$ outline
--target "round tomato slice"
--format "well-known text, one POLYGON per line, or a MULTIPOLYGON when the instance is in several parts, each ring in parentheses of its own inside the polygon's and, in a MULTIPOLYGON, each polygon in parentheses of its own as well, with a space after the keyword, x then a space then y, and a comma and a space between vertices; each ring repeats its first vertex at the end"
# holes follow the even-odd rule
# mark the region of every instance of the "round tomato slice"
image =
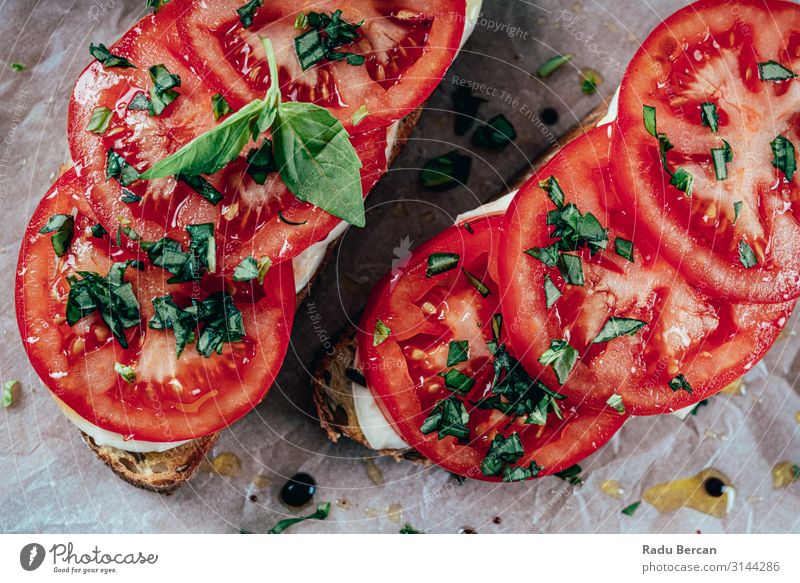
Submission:
POLYGON ((601 126, 570 143, 519 190, 506 214, 499 263, 503 311, 513 346, 526 348, 518 356, 529 372, 589 406, 600 407, 611 404, 637 415, 668 413, 705 399, 749 370, 775 341, 791 312, 793 302, 763 305, 738 303, 704 292, 687 281, 669 262, 661 258, 645 232, 634 231, 635 222, 629 201, 611 181, 610 159, 612 126, 601 126))
POLYGON ((85 182, 71 169, 54 184, 35 212, 24 237, 16 277, 17 318, 24 345, 32 365, 46 386, 73 411, 94 425, 135 440, 170 442, 205 436, 229 425, 254 408, 266 394, 279 370, 288 345, 295 303, 293 271, 288 263, 271 267, 262 286, 255 280, 243 284, 208 275, 202 281, 168 284, 171 274, 114 245, 113 237, 91 229, 97 222, 84 205, 85 182), (39 231, 56 215, 69 215, 74 235, 58 230, 43 234, 39 231), (56 256, 55 241, 62 245, 63 256, 56 256), (179 340, 186 345, 178 357, 179 340))
POLYGON ((610 409, 600 412, 577 408, 565 397, 530 377, 514 356, 514 348, 509 344, 499 311, 499 298, 494 257, 498 247, 503 215, 493 215, 448 228, 413 252, 407 264, 387 275, 373 291, 361 323, 358 339, 359 360, 369 387, 387 419, 405 440, 429 460, 454 473, 476 479, 514 481, 556 473, 578 462, 603 445, 623 423, 625 417, 610 409))
MULTIPOLYGON (((108 178, 108 156, 116 156, 140 173, 217 124, 212 111, 212 91, 203 84, 175 51, 182 46, 174 23, 179 10, 185 8, 186 3, 174 2, 142 20, 108 50, 127 59, 138 68, 105 68, 98 60, 92 63, 77 80, 69 110, 69 131, 71 152, 78 172, 90 186, 87 194, 97 217, 109 232, 116 233, 121 226, 132 230, 144 241, 154 241, 166 237, 184 243, 188 243, 187 224, 213 223, 218 234, 218 264, 224 272, 231 272, 246 256, 269 257, 273 264, 290 259, 327 236, 342 220, 313 205, 299 200, 287 188, 276 171, 259 177, 257 172, 248 172, 247 154, 262 145, 252 142, 244 149, 241 157, 216 174, 199 178, 199 183, 170 177, 147 181, 137 180, 123 186, 119 178, 108 178), (180 79, 179 94, 157 117, 137 108, 154 84, 147 69, 160 64, 180 79), (110 111, 107 129, 99 132, 88 131, 99 107, 110 111)), ((386 170, 386 131, 355 136, 352 143, 361 161, 361 186, 365 197, 386 170)), ((125 236, 124 241, 133 249, 136 245, 125 236)))
POLYGON ((800 71, 800 7, 792 2, 747 0, 733 4, 717 0, 696 2, 669 17, 645 41, 631 63, 622 82, 614 164, 621 191, 629 197, 642 224, 660 244, 660 251, 693 281, 736 301, 777 302, 800 297, 800 186, 795 171, 795 147, 800 147, 800 128, 797 110, 800 81, 794 78, 800 71), (645 108, 649 119, 645 128, 645 108))
POLYGON ((243 3, 239 0, 222 0, 211 5, 196 2, 180 21, 192 64, 202 77, 233 104, 240 106, 264 95, 271 83, 264 53, 258 36, 271 39, 278 61, 280 86, 284 99, 315 103, 329 109, 348 130, 365 131, 387 126, 417 108, 434 90, 457 54, 464 28, 466 7, 465 0, 410 0, 380 1, 324 0, 312 3, 289 0, 269 2, 254 8, 250 17, 236 13, 243 3))

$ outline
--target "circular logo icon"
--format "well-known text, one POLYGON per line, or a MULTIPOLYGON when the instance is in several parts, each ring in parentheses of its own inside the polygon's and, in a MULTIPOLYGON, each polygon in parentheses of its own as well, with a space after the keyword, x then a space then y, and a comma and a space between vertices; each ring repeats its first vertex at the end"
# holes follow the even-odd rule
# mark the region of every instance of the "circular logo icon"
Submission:
POLYGON ((44 547, 40 544, 36 543, 30 543, 25 545, 20 552, 20 563, 23 569, 27 571, 33 571, 40 567, 44 560, 46 555, 44 547))

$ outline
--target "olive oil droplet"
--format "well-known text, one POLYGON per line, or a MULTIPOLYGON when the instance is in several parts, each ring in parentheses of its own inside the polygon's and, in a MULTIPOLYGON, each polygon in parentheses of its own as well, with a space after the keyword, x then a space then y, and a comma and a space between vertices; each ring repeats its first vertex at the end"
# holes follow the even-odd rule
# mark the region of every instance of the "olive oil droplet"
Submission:
POLYGON ((742 379, 740 378, 731 383, 721 390, 722 393, 734 395, 742 395, 746 394, 746 388, 742 379))
POLYGON ((228 452, 224 452, 216 455, 212 462, 212 466, 215 472, 220 475, 230 477, 237 477, 241 472, 241 463, 239 459, 235 454, 228 452))
POLYGON ((660 512, 666 514, 684 507, 688 507, 708 515, 721 518, 727 515, 732 508, 735 498, 735 491, 729 479, 721 472, 713 468, 708 468, 693 476, 659 484, 647 489, 643 494, 643 500, 655 507, 660 512))
POLYGON ((397 523, 401 522, 403 508, 400 504, 396 503, 392 503, 388 508, 386 514, 387 518, 391 521, 397 523))
POLYGON ((617 480, 607 480, 602 482, 600 486, 600 490, 612 498, 621 499, 625 491, 617 480))
POLYGON ((800 468, 799 466, 788 461, 784 461, 775 465, 772 470, 772 480, 774 489, 779 489, 784 488, 796 480, 800 479, 800 468))

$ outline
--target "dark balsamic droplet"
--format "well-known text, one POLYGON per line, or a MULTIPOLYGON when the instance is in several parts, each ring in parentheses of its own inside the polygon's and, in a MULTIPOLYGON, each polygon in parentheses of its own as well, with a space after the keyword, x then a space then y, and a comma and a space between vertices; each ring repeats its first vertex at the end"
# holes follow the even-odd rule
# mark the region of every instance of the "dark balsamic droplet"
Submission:
POLYGON ((280 495, 281 500, 287 505, 295 507, 300 507, 308 503, 314 495, 316 490, 316 483, 313 477, 306 473, 301 472, 290 478, 281 490, 280 495))
POLYGON ((553 125, 557 123, 559 119, 559 114, 554 108, 550 107, 545 107, 540 113, 540 120, 547 125, 553 125))
POLYGON ((501 517, 498 516, 494 518, 493 521, 494 524, 501 524, 502 520, 501 517))
POLYGON ((458 534, 477 534, 477 531, 472 528, 468 527, 463 527, 459 529, 458 534))
POLYGON ((704 481, 704 486, 705 490, 710 496, 715 497, 721 497, 725 490, 725 483, 718 478, 714 477, 710 477, 704 481))
POLYGON ((254 494, 249 496, 249 500, 252 502, 257 502, 258 499, 256 495, 254 494))

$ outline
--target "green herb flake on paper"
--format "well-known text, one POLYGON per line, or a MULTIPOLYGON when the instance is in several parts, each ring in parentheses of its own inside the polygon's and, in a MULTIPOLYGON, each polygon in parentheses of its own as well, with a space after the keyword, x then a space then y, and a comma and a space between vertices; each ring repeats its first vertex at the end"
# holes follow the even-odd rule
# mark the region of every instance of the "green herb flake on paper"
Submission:
POLYGON ((540 78, 546 78, 553 74, 557 70, 566 64, 572 61, 574 55, 570 53, 563 55, 557 55, 550 58, 537 68, 536 75, 540 78))
POLYGON ((295 524, 309 520, 325 520, 329 516, 331 505, 329 502, 325 502, 318 505, 315 512, 306 516, 284 519, 277 522, 273 528, 266 532, 268 534, 281 534, 289 527, 295 524))
POLYGON ((621 513, 626 515, 632 517, 641 504, 641 500, 633 503, 621 510, 621 513))

